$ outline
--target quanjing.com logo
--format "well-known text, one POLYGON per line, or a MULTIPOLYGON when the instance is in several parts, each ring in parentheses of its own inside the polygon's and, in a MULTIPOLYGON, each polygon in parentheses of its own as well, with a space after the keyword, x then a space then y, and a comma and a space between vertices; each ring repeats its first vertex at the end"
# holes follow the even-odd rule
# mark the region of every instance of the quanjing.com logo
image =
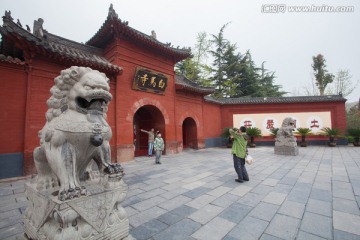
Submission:
POLYGON ((301 13, 305 12, 312 13, 350 13, 355 11, 355 10, 354 6, 340 6, 320 5, 316 5, 294 6, 288 6, 285 4, 263 4, 261 7, 261 12, 264 13, 283 13, 287 12, 292 13, 301 13))

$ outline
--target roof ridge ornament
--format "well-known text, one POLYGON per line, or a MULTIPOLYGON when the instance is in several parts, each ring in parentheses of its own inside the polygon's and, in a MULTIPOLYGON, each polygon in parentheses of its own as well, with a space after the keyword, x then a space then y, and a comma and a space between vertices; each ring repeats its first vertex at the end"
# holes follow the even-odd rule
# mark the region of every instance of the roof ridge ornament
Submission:
POLYGON ((156 33, 155 30, 152 30, 151 33, 151 37, 155 39, 157 39, 156 33))
POLYGON ((11 15, 11 11, 10 10, 8 11, 5 10, 5 16, 3 17, 4 21, 6 19, 12 21, 13 19, 11 15))
POLYGON ((44 31, 43 26, 44 20, 42 18, 38 18, 38 20, 34 20, 33 30, 33 34, 37 37, 42 39, 46 38, 45 29, 44 31))
POLYGON ((112 18, 118 19, 118 15, 114 9, 113 6, 113 4, 111 3, 109 8, 108 17, 109 18, 114 19, 112 18))
POLYGON ((17 19, 17 23, 16 24, 21 27, 22 27, 22 25, 19 19, 17 19))

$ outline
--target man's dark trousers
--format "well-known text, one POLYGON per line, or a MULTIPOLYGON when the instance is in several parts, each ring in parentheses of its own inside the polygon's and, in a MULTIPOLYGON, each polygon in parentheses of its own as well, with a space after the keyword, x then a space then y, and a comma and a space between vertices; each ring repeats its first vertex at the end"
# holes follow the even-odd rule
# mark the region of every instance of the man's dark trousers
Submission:
POLYGON ((240 158, 233 154, 234 168, 238 176, 238 179, 241 180, 249 181, 249 177, 247 171, 245 167, 245 158, 240 158))

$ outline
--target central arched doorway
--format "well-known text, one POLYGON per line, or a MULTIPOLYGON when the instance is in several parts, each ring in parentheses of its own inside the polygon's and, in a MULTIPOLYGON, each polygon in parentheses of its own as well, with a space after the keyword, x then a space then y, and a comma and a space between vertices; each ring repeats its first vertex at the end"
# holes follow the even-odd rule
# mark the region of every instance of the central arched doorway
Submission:
POLYGON ((198 149, 197 134, 197 128, 196 123, 194 119, 190 117, 187 117, 183 122, 182 126, 183 136, 183 148, 189 148, 198 149))
MULTIPOLYGON (((140 129, 144 129, 144 130, 148 131, 152 128, 154 128, 156 133, 156 131, 160 131, 165 142, 166 137, 165 132, 165 121, 162 113, 157 107, 150 105, 145 105, 137 110, 134 115, 133 124, 134 141, 135 151, 135 156, 143 156, 147 155, 148 145, 148 135, 140 131, 140 129)), ((167 152, 165 151, 162 153, 164 154, 167 152)))

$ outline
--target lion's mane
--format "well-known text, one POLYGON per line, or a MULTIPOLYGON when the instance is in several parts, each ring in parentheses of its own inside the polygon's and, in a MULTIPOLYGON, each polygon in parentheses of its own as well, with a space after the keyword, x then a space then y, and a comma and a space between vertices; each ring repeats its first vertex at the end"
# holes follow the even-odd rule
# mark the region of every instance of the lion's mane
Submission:
MULTIPOLYGON (((62 70, 60 75, 54 79, 55 85, 50 89, 51 97, 47 100, 48 110, 46 113, 46 118, 48 122, 57 117, 64 111, 69 108, 75 110, 76 110, 76 106, 74 101, 69 99, 69 95, 70 91, 75 84, 87 73, 92 72, 96 72, 100 74, 109 82, 109 80, 105 74, 87 67, 73 66, 65 70, 62 70)), ((107 108, 103 110, 105 115, 107 108)))

